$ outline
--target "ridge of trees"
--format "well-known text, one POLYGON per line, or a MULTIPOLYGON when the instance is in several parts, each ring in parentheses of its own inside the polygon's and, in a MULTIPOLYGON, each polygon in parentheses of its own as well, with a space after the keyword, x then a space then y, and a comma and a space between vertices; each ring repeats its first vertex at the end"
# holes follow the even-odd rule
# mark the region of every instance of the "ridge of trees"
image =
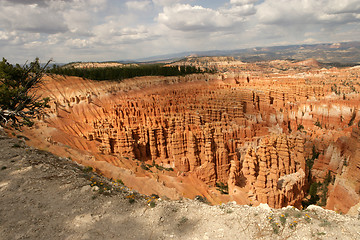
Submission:
POLYGON ((89 79, 102 81, 103 80, 122 80, 128 78, 138 77, 143 76, 182 76, 190 74, 203 73, 210 72, 212 71, 204 71, 199 68, 192 66, 165 66, 158 64, 147 64, 139 66, 115 67, 91 68, 77 68, 71 67, 65 68, 54 65, 48 72, 55 74, 71 76, 75 76, 89 79))

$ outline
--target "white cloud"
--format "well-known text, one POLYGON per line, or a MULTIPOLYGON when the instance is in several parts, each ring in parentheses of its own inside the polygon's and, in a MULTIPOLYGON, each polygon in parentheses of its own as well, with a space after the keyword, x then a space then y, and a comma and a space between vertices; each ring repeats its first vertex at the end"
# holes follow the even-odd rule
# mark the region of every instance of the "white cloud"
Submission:
POLYGON ((257 0, 230 0, 230 3, 236 5, 248 5, 253 4, 259 1, 257 0))
POLYGON ((343 1, 335 0, 330 0, 327 6, 327 12, 336 14, 341 13, 360 13, 360 1, 356 0, 341 0, 343 1))
POLYGON ((187 31, 214 31, 232 27, 236 23, 242 20, 242 17, 233 14, 228 10, 214 10, 209 8, 205 8, 201 6, 192 6, 188 4, 178 4, 173 6, 164 7, 163 12, 159 14, 157 20, 161 23, 174 30, 187 31))
POLYGON ((256 13, 256 9, 254 5, 250 4, 245 4, 247 5, 240 5, 232 6, 231 8, 227 9, 223 9, 222 12, 225 13, 231 14, 235 16, 241 17, 242 16, 248 16, 252 15, 256 13))
POLYGON ((149 8, 150 7, 150 3, 152 2, 148 1, 129 1, 127 2, 126 3, 127 7, 132 10, 144 11, 145 10, 149 8))
POLYGON ((134 27, 125 27, 121 25, 118 21, 111 21, 104 24, 94 27, 93 32, 94 36, 90 38, 91 42, 95 44, 103 45, 126 44, 133 43, 141 41, 147 41, 156 38, 156 35, 150 32, 147 27, 143 25, 139 25, 134 27))
POLYGON ((75 38, 77 39, 68 39, 65 43, 66 46, 70 48, 78 48, 82 49, 91 47, 91 42, 89 40, 85 39, 75 38))
POLYGON ((38 32, 52 34, 52 33, 63 32, 67 31, 67 26, 63 23, 63 19, 61 15, 57 13, 48 12, 45 8, 39 8, 34 5, 5 5, 0 3, 1 10, 0 21, 0 27, 7 30, 11 31, 16 30, 20 30, 30 32, 38 32))
POLYGON ((174 5, 175 4, 181 2, 181 0, 152 0, 152 1, 155 5, 166 6, 174 5))
POLYGON ((333 0, 332 1, 324 0, 310 1, 306 0, 267 0, 262 4, 258 6, 258 15, 260 22, 267 24, 278 24, 292 26, 292 24, 298 25, 301 24, 345 24, 350 22, 357 21, 356 17, 354 13, 360 11, 360 4, 358 0, 349 0, 339 1, 333 0))
POLYGON ((58 61, 130 59, 176 52, 221 49, 237 49, 245 47, 262 46, 286 43, 293 44, 311 42, 325 42, 360 39, 360 0, 227 0, 223 1, 215 0, 64 0, 0 0, 0 51, 4 57, 28 60, 36 56, 46 59, 53 58, 58 61))

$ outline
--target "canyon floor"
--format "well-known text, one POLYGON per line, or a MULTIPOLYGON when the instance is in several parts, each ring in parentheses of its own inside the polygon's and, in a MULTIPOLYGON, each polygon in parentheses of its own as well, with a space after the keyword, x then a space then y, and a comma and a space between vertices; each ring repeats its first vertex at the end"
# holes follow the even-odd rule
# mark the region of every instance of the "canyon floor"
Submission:
POLYGON ((126 187, 119 182, 115 183, 94 172, 75 163, 67 158, 60 158, 48 152, 27 146, 25 141, 21 135, 10 138, 0 131, 0 223, 0 239, 187 239, 360 239, 360 220, 355 216, 341 215, 329 210, 325 210, 316 206, 310 206, 305 210, 298 210, 290 206, 282 209, 271 209, 265 203, 255 207, 244 205, 236 205, 230 202, 215 206, 211 206, 198 200, 182 199, 177 201, 173 201, 142 195, 126 187))

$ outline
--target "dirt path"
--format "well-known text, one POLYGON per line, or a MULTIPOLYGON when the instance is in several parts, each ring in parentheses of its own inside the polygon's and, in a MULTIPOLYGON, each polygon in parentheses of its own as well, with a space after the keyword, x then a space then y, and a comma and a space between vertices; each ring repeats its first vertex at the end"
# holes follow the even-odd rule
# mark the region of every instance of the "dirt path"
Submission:
POLYGON ((300 211, 291 207, 279 210, 273 210, 264 205, 258 207, 240 206, 230 203, 217 206, 210 206, 200 201, 186 199, 174 202, 141 195, 127 188, 120 183, 111 182, 91 171, 76 164, 69 159, 57 157, 49 153, 26 146, 23 139, 10 139, 0 132, 0 239, 158 239, 341 239, 360 239, 360 220, 348 216, 344 216, 312 205, 305 211, 300 211))

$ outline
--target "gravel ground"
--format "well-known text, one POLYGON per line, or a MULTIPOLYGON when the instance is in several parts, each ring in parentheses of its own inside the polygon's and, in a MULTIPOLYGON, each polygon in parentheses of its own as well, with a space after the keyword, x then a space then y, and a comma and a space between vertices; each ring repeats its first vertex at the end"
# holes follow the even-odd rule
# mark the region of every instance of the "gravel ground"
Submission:
POLYGON ((0 239, 159 239, 360 239, 360 220, 315 206, 311 206, 306 210, 301 211, 291 207, 276 210, 270 208, 265 204, 257 207, 241 206, 231 203, 214 206, 210 206, 200 200, 183 199, 178 201, 171 201, 160 199, 156 196, 144 196, 122 185, 121 181, 111 181, 92 171, 88 168, 84 168, 66 158, 60 158, 49 153, 26 146, 21 136, 12 140, 0 132, 0 239))

